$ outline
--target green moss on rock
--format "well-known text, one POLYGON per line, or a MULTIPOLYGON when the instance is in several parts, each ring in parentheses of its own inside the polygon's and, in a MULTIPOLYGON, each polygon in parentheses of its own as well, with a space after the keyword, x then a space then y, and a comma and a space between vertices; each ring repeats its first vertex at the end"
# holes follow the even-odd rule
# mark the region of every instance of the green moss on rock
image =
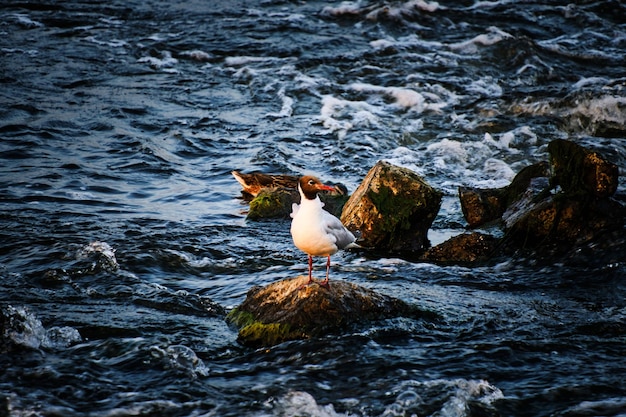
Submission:
POLYGON ((302 276, 275 282, 264 287, 255 286, 249 290, 245 301, 227 316, 227 321, 239 328, 238 340, 241 344, 253 347, 270 346, 289 340, 304 339, 342 330, 347 326, 367 321, 404 315, 421 316, 425 313, 408 305, 402 301, 347 282, 331 280, 330 289, 313 284, 304 287, 309 277, 302 276))
POLYGON ((288 217, 291 211, 291 206, 294 199, 293 192, 287 189, 264 189, 250 202, 249 211, 247 218, 251 220, 256 220, 268 218, 284 218, 288 217))

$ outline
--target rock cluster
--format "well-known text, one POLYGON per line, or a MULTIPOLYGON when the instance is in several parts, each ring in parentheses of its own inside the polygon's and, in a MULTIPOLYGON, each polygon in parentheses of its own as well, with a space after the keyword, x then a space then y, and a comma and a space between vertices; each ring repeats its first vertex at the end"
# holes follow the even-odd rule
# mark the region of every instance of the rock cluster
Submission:
POLYGON ((459 193, 463 212, 470 227, 477 227, 487 222, 497 220, 502 222, 504 231, 503 248, 510 249, 548 247, 557 251, 590 242, 609 230, 623 229, 625 214, 624 205, 612 198, 618 188, 619 168, 595 152, 590 151, 571 141, 555 140, 548 145, 549 163, 543 162, 527 167, 516 176, 510 185, 504 188, 491 190, 460 188, 459 193))
MULTIPOLYGON (((570 248, 596 240, 608 231, 619 231, 622 241, 626 211, 622 203, 613 198, 618 186, 618 167, 598 154, 569 141, 555 140, 548 145, 549 161, 541 162, 522 169, 507 187, 496 189, 458 188, 462 211, 470 229, 490 223, 502 227, 502 238, 476 232, 462 233, 432 248, 426 235, 440 208, 442 194, 411 170, 380 161, 368 173, 351 198, 341 194, 333 211, 348 228, 359 232, 359 245, 380 254, 398 254, 427 262, 473 264, 515 251, 529 249, 551 254, 554 248, 570 248)), ((349 283, 337 281, 328 289, 315 285, 304 286, 307 277, 298 277, 251 289, 243 303, 229 314, 228 320, 239 328, 240 343, 252 346, 265 346, 289 340, 311 337, 342 329, 346 326, 366 320, 413 314, 415 309, 401 301, 349 283)), ((273 188, 257 195, 267 206, 279 208, 268 216, 287 216, 299 196, 292 191, 273 188)))

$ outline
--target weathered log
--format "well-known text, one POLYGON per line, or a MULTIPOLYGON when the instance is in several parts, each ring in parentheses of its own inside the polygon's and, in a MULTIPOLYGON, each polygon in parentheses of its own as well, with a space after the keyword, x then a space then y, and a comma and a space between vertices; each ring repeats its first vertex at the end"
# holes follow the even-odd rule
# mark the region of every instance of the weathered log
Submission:
POLYGON ((430 243, 427 237, 428 230, 437 214, 441 205, 442 193, 429 185, 425 180, 409 169, 396 166, 380 160, 368 173, 360 185, 344 206, 341 217, 342 223, 352 230, 357 230, 361 233, 359 244, 373 249, 395 252, 420 252, 429 247, 430 243))

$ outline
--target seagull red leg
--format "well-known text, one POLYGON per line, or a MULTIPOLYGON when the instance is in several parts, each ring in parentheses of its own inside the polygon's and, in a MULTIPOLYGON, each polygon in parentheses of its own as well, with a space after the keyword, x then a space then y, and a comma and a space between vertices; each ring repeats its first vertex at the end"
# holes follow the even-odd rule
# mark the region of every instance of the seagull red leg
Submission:
POLYGON ((313 259, 311 255, 308 255, 308 265, 309 271, 308 269, 309 275, 308 273, 309 280, 306 285, 311 285, 309 284, 313 283, 312 273, 312 269, 313 259))
POLYGON ((314 283, 312 276, 312 269, 313 259, 311 255, 308 255, 308 261, 309 275, 308 273, 309 278, 308 282, 300 286, 298 289, 302 289, 314 283))
POLYGON ((320 285, 328 289, 330 288, 329 281, 329 272, 331 263, 330 256, 329 254, 327 258, 326 272, 326 276, 325 280, 320 283, 320 285))

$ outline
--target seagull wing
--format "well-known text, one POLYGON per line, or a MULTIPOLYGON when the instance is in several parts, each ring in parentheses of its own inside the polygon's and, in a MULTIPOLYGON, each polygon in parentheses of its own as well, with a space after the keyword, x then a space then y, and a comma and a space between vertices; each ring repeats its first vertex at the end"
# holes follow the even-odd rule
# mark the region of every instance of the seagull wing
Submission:
POLYGON ((324 218, 325 232, 331 235, 335 238, 335 244, 339 249, 343 249, 354 243, 356 239, 354 235, 343 225, 339 219, 328 212, 324 211, 324 218))

